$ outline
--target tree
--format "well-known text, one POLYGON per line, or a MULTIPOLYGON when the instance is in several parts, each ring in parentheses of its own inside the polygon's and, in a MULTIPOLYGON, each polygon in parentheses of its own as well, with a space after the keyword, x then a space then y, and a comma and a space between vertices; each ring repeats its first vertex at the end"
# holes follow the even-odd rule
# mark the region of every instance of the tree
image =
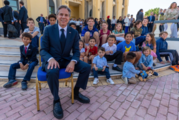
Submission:
POLYGON ((146 12, 145 11, 145 16, 150 16, 151 11, 152 12, 157 15, 159 14, 159 12, 160 8, 153 8, 155 9, 151 9, 146 12))

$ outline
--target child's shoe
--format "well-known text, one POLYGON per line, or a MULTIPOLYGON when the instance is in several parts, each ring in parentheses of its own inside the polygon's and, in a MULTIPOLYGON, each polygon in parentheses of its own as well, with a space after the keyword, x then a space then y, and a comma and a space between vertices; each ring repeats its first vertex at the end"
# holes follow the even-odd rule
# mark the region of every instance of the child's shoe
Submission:
POLYGON ((127 85, 128 84, 128 80, 127 77, 122 77, 122 79, 125 83, 127 85))
POLYGON ((93 82, 94 86, 95 85, 99 82, 98 78, 95 78, 93 82))
POLYGON ((111 84, 114 84, 113 80, 110 78, 106 80, 108 81, 107 82, 111 84))
POLYGON ((154 76, 158 76, 158 73, 156 72, 153 73, 154 76))
POLYGON ((9 88, 17 84, 18 82, 15 80, 8 80, 10 81, 3 85, 5 86, 2 87, 6 88, 9 88))

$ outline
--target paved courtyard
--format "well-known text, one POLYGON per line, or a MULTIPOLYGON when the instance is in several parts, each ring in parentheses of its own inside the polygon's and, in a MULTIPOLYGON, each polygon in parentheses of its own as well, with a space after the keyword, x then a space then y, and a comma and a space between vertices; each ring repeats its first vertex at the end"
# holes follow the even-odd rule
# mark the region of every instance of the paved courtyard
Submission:
MULTIPOLYGON (((179 73, 171 73, 171 74, 151 79, 146 82, 139 82, 138 84, 130 85, 121 84, 113 85, 104 85, 96 87, 94 86, 88 86, 87 91, 80 91, 85 95, 91 98, 91 104, 82 104, 77 101, 72 106, 70 98, 70 87, 60 88, 59 93, 61 100, 62 105, 64 112, 64 120, 179 120, 179 110, 178 96, 179 98, 178 89, 178 81, 179 73)), ((0 120, 15 120, 13 119, 22 120, 40 120, 38 119, 47 120, 56 120, 53 115, 52 110, 53 98, 51 94, 49 89, 45 87, 40 91, 40 107, 41 111, 37 113, 36 106, 36 92, 34 87, 30 88, 26 91, 22 91, 20 87, 14 87, 10 89, 5 89, 0 87, 0 120)), ((0 81, 0 86, 3 84, 0 81)))

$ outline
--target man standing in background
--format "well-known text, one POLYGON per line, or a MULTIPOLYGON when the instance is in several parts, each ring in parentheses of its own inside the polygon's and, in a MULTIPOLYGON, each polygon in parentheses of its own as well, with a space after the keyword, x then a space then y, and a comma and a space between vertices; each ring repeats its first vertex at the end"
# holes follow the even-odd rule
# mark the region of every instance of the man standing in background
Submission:
POLYGON ((153 12, 151 12, 151 14, 148 18, 149 23, 148 24, 148 28, 149 32, 152 32, 155 19, 155 16, 153 16, 153 12))
POLYGON ((20 30, 19 17, 19 13, 16 11, 12 11, 13 19, 14 25, 17 30, 17 32, 18 32, 16 37, 19 37, 20 35, 20 30))
POLYGON ((46 22, 45 17, 44 19, 43 14, 40 15, 42 16, 39 16, 36 20, 38 23, 41 33, 42 35, 43 33, 44 25, 46 22))
POLYGON ((29 28, 27 26, 27 21, 28 15, 27 14, 27 10, 24 6, 24 2, 22 1, 20 1, 19 4, 20 4, 19 17, 19 24, 21 24, 22 32, 23 32, 25 28, 29 28))
POLYGON ((114 30, 115 26, 115 25, 117 21, 115 18, 115 17, 114 15, 112 21, 111 19, 112 30, 114 30))

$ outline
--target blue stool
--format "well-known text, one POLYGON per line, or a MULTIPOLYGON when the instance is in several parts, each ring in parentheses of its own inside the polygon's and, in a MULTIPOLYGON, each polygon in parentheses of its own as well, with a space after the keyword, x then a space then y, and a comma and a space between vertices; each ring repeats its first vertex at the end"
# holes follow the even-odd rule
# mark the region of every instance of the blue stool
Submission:
MULTIPOLYGON (((36 93, 37 107, 37 111, 41 110, 40 109, 39 98, 39 88, 41 91, 41 83, 47 83, 46 74, 46 72, 42 71, 41 62, 42 61, 44 60, 40 58, 42 57, 39 55, 40 66, 37 73, 36 82, 36 93)), ((73 74, 71 73, 65 72, 65 69, 60 69, 59 71, 60 75, 59 78, 59 82, 61 82, 65 81, 65 86, 67 86, 67 83, 70 79, 71 81, 71 93, 72 93, 71 95, 72 101, 71 101, 73 105, 74 101, 74 91, 73 78, 73 74)), ((39 44, 42 40, 42 35, 39 39, 39 44)), ((39 46, 39 50, 41 46, 41 45, 40 43, 39 46)))

